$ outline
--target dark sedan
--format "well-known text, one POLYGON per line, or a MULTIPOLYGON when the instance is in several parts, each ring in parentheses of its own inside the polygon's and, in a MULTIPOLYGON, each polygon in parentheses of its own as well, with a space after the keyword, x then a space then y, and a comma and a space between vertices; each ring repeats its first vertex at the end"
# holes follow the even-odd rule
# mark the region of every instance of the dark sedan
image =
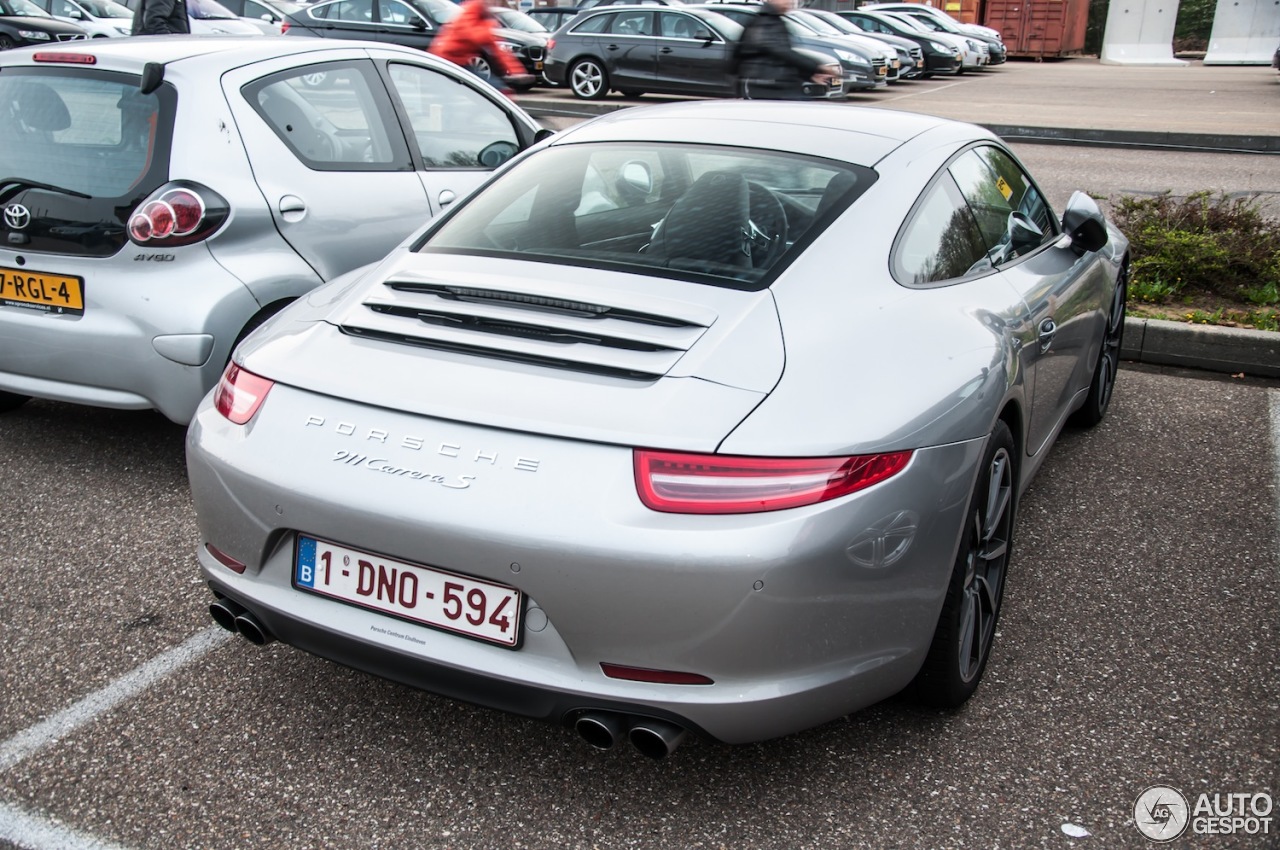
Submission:
MULTIPOLYGON (((304 7, 285 16, 284 35, 325 37, 387 42, 426 50, 444 25, 459 14, 459 7, 448 0, 329 0, 304 7)), ((540 74, 547 37, 546 33, 526 32, 499 26, 496 31, 500 46, 520 60, 530 74, 540 74)), ((489 64, 482 59, 473 63, 472 70, 486 79, 492 74, 489 64)))
MULTIPOLYGON (((647 92, 702 96, 735 96, 737 83, 729 72, 729 63, 743 27, 715 11, 684 6, 661 7, 651 6, 611 6, 582 12, 550 40, 545 73, 552 83, 567 85, 577 98, 601 99, 614 89, 631 98, 647 92)), ((823 53, 821 62, 832 63, 836 57, 823 53)), ((821 93, 826 95, 843 93, 833 90, 821 93)))
POLYGON ((922 49, 925 67, 923 76, 931 76, 935 74, 957 74, 963 72, 963 58, 955 47, 918 30, 909 27, 891 16, 858 10, 836 12, 869 33, 894 35, 916 42, 922 49))
POLYGON ((76 25, 58 20, 28 0, 0 0, 0 50, 29 45, 46 45, 52 42, 84 39, 88 36, 84 29, 76 25))

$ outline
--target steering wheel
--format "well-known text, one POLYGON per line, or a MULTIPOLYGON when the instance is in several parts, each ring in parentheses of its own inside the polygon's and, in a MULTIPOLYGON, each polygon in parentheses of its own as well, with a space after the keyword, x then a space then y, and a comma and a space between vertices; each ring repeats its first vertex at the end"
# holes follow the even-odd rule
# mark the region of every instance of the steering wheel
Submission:
POLYGON ((781 202, 771 190, 762 184, 748 180, 750 216, 749 225, 749 238, 752 267, 758 269, 766 268, 779 258, 786 249, 788 230, 786 212, 781 202))

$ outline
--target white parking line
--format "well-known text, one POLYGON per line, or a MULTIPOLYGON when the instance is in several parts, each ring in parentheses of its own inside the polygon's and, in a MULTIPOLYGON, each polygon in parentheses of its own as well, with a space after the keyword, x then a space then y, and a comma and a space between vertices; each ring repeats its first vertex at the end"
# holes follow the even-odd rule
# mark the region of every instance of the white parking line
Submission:
POLYGON ((7 770, 45 747, 49 746, 144 690, 160 679, 206 654, 232 637, 231 633, 217 627, 212 627, 197 634, 182 644, 160 655, 69 707, 0 743, 0 770, 7 770))
POLYGON ((934 94, 948 88, 964 84, 966 81, 958 81, 936 88, 907 93, 886 98, 882 97, 877 100, 881 103, 893 101, 910 97, 922 94, 934 94))
POLYGON ((120 846, 78 833, 46 818, 33 816, 0 801, 0 839, 6 840, 29 850, 123 850, 120 846))

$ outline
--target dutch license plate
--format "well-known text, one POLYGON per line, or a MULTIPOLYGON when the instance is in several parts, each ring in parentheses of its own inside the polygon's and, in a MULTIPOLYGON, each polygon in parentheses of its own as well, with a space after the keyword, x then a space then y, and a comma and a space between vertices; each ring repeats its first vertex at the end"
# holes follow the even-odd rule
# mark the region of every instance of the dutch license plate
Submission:
POLYGON ((522 602, 520 591, 508 587, 369 553, 300 534, 296 545, 293 583, 295 588, 339 600, 369 610, 511 648, 519 643, 522 602))
POLYGON ((52 274, 43 272, 0 267, 0 304, 21 307, 53 313, 79 315, 84 314, 83 291, 83 278, 52 274))

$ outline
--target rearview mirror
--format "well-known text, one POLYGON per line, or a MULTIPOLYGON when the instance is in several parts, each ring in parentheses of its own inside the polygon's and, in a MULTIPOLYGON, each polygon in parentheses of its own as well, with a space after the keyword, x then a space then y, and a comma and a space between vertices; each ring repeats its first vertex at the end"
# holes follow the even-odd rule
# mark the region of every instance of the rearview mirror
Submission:
POLYGON ((1071 197, 1062 218, 1063 229, 1071 239, 1071 247, 1078 254, 1100 250, 1109 240, 1104 218, 1096 202, 1083 192, 1075 191, 1071 197))

